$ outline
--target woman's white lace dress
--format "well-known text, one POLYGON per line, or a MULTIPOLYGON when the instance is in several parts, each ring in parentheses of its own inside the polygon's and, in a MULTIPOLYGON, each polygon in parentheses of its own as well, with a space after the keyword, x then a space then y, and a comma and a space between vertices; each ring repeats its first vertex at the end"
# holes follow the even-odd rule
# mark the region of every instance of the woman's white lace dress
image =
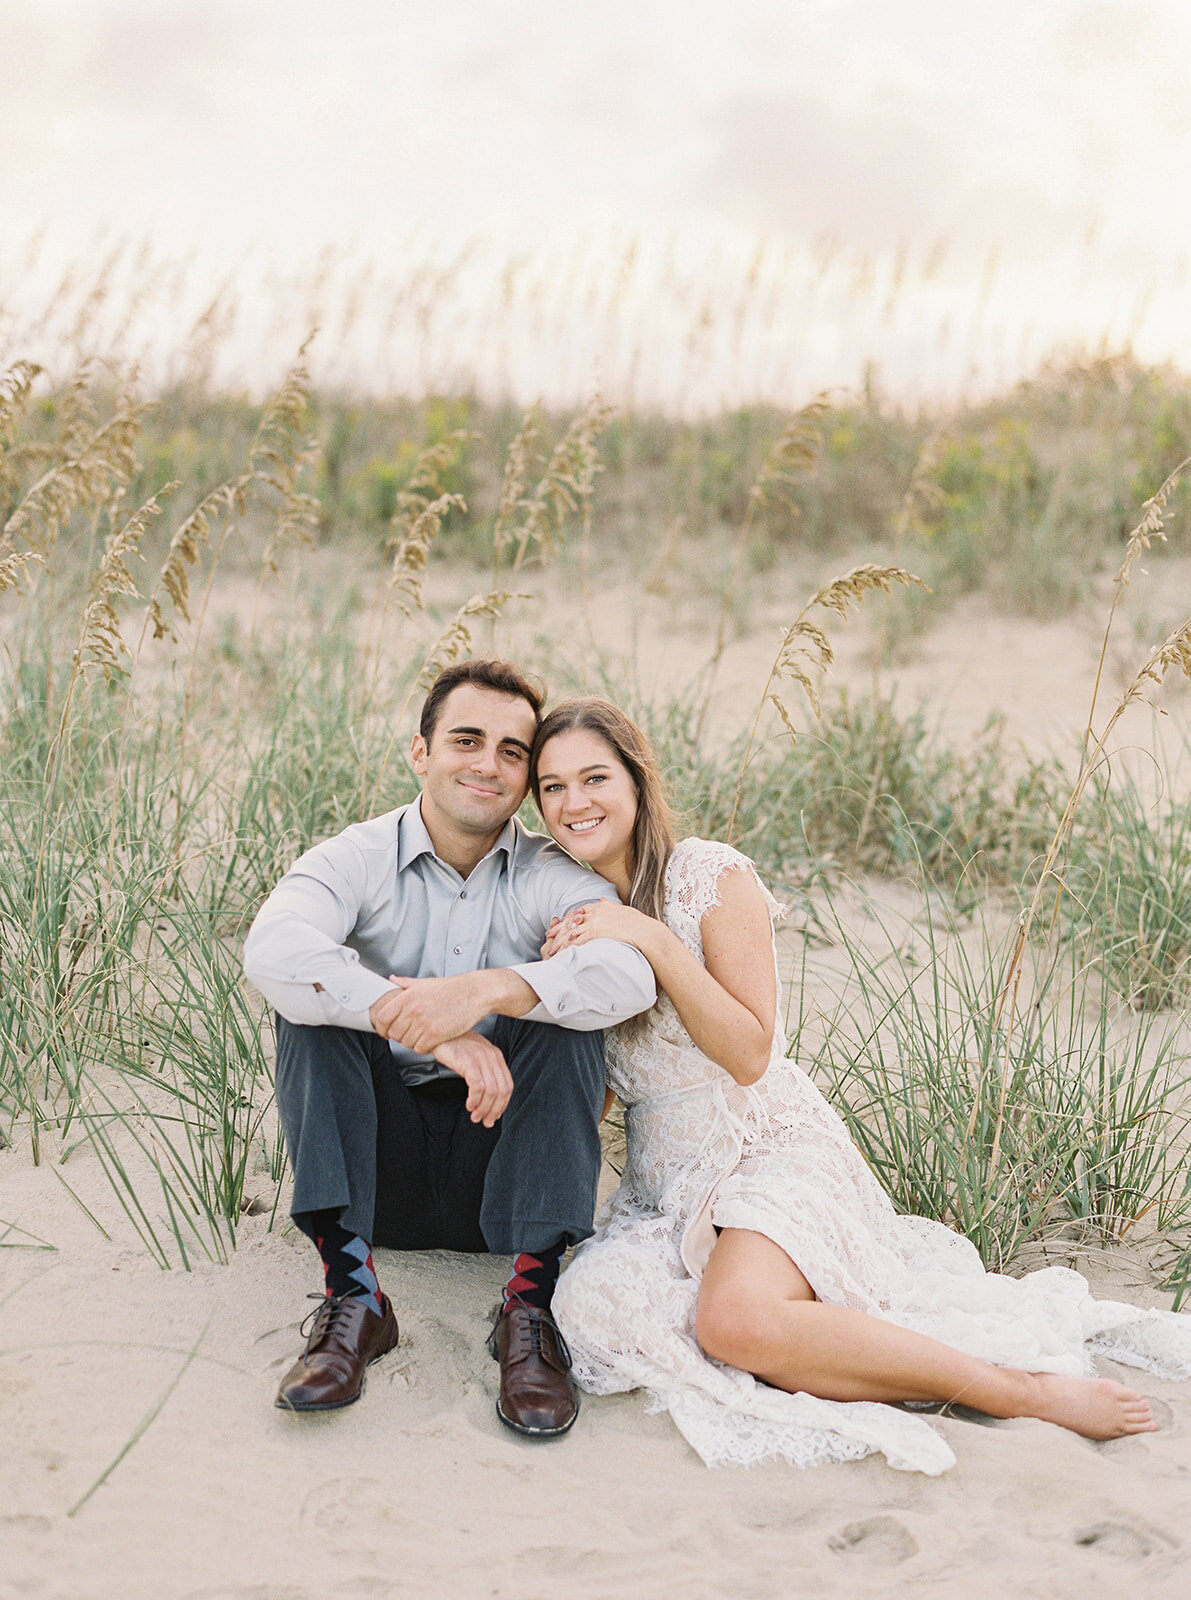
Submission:
MULTIPOLYGON (((1092 1374, 1094 1352, 1171 1377, 1191 1377, 1191 1318, 1093 1299, 1079 1273, 1050 1267, 1018 1280, 986 1272, 972 1243, 932 1220, 898 1214, 852 1143, 841 1120, 775 1037, 769 1068, 758 1084, 744 1088, 697 1050, 665 994, 647 1018, 611 1032, 607 1044, 608 1081, 626 1106, 627 1161, 621 1184, 598 1216, 595 1236, 580 1247, 558 1284, 553 1309, 574 1355, 576 1377, 583 1388, 599 1395, 645 1387, 708 1465, 746 1465, 777 1457, 801 1466, 882 1452, 893 1467, 939 1474, 955 1460, 946 1442, 922 1416, 874 1402, 843 1403, 784 1393, 705 1356, 694 1335, 698 1280, 720 1226, 755 1230, 781 1245, 826 1303, 856 1307, 992 1362, 1035 1371, 1092 1374)), ((753 869, 748 859, 723 844, 688 838, 676 847, 667 870, 665 922, 701 960, 701 919, 718 901, 721 874, 753 869)), ((764 890, 773 917, 781 909, 764 890)))

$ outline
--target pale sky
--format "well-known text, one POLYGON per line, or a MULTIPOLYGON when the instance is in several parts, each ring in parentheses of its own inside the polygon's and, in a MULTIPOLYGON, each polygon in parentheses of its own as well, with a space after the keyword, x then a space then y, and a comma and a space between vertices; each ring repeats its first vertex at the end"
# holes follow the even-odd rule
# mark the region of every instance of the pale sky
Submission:
MULTIPOLYGON (((32 323, 33 287, 70 259, 96 257, 112 239, 149 237, 157 262, 186 263, 195 297, 223 272, 242 273, 252 303, 277 273, 311 277, 320 249, 333 247, 337 294, 348 294, 348 260, 369 266, 363 299, 387 271, 407 286, 419 262, 443 262, 466 245, 467 265, 455 267, 460 319, 492 295, 506 270, 550 280, 549 331, 512 324, 503 337, 536 341, 533 361, 551 363, 551 339, 567 339, 565 301, 635 244, 631 295, 642 328, 603 324, 606 340, 640 343, 636 363, 664 365, 649 340, 691 339, 692 308, 673 292, 675 265, 719 307, 754 273, 771 296, 766 335, 788 356, 709 354, 729 393, 788 382, 851 381, 867 358, 913 391, 1000 359, 1006 372, 1060 340, 1134 342, 1142 355, 1191 365, 1188 309, 1191 5, 1166 0, 636 0, 292 0, 0 0, 0 331, 32 323)), ((581 322, 561 363, 580 387, 599 366, 613 383, 624 351, 600 350, 581 322)), ((250 303, 236 315, 240 349, 296 318, 250 303)), ((409 351, 397 336, 367 380, 405 382, 409 351)))

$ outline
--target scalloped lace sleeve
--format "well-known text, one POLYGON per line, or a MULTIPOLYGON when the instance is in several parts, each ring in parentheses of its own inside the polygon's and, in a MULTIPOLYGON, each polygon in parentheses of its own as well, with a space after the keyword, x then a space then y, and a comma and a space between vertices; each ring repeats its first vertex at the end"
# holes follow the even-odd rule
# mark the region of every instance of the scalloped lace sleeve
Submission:
POLYGON ((700 928, 702 918, 721 903, 720 880, 727 871, 746 870, 761 889, 773 925, 785 915, 786 907, 772 895, 761 880, 752 861, 729 844, 691 837, 676 845, 667 869, 666 921, 690 949, 701 954, 702 944, 700 928))

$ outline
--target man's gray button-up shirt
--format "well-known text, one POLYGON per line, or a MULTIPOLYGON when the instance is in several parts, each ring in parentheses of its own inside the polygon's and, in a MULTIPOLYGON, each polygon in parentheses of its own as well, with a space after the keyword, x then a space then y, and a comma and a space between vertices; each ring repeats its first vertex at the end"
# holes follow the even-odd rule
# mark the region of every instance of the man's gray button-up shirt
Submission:
MULTIPOLYGON (((291 1022, 372 1031, 368 1008, 389 989, 388 976, 440 977, 505 966, 521 975, 539 997, 528 1017, 586 1031, 610 1026, 649 1007, 657 996, 652 971, 640 952, 618 941, 600 940, 566 950, 545 963, 537 958, 551 918, 597 898, 617 898, 610 884, 573 861, 552 840, 529 832, 514 818, 466 880, 435 855, 417 802, 352 827, 304 854, 273 890, 254 921, 245 946, 245 973, 274 1007, 291 1022)), ((443 1075, 439 1063, 392 1044, 394 1056, 409 1083, 443 1075)), ((492 1019, 484 1019, 478 1031, 490 1033, 492 1019)))

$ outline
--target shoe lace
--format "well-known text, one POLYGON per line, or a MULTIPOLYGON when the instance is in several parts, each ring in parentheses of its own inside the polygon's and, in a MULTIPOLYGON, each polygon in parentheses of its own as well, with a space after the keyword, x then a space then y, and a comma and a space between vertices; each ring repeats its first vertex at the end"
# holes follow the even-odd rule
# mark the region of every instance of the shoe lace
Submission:
POLYGON ((487 1341, 487 1348, 493 1359, 497 1357, 496 1330, 504 1316, 515 1309, 520 1308, 530 1314, 521 1328, 528 1339, 528 1349, 519 1350, 517 1354, 535 1356, 548 1361, 549 1357, 544 1347, 543 1336, 547 1329, 552 1334, 558 1354, 564 1365, 564 1370, 571 1370, 573 1359, 566 1340, 550 1312, 526 1302, 518 1295, 510 1295, 501 1311, 487 1341))
POLYGON ((352 1297, 343 1295, 331 1296, 310 1293, 308 1298, 321 1302, 304 1319, 299 1330, 300 1335, 307 1338, 307 1351, 332 1332, 352 1297))

